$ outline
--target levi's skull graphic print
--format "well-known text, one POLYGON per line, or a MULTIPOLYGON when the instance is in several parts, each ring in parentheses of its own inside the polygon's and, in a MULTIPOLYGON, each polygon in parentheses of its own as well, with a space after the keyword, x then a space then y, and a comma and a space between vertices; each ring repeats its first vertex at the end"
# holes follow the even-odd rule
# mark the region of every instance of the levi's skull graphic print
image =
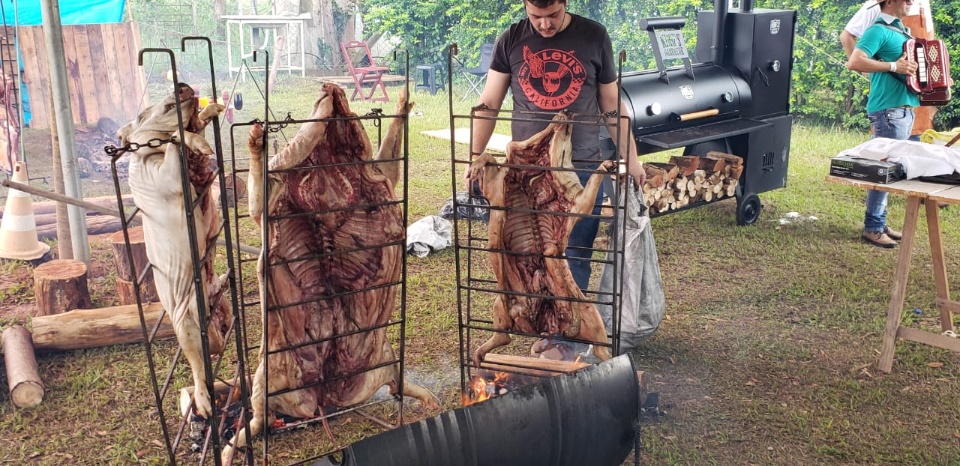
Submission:
POLYGON ((542 38, 528 19, 515 23, 498 38, 491 67, 494 71, 510 74, 514 109, 512 135, 513 140, 525 140, 546 127, 552 114, 564 109, 571 112, 575 120, 583 123, 573 125, 573 161, 595 161, 600 159, 598 118, 600 113, 598 101, 599 84, 613 83, 617 78, 610 39, 604 27, 595 21, 571 14, 570 24, 551 38, 542 38), (515 120, 531 118, 546 120, 532 122, 515 120), (527 115, 523 112, 538 112, 542 115, 527 115))

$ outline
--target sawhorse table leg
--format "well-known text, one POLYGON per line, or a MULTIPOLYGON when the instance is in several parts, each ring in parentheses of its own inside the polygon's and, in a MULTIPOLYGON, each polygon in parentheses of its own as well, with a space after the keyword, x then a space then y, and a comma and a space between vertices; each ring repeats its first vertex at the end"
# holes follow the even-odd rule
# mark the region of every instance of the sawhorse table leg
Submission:
MULTIPOLYGON (((960 351, 960 340, 947 336, 900 326, 913 250, 915 242, 921 197, 909 196, 907 200, 904 229, 894 279, 893 288, 887 314, 887 318, 878 368, 888 374, 892 369, 897 337, 955 351, 960 351)), ((925 204, 937 296, 936 305, 940 313, 942 331, 953 330, 953 310, 960 308, 957 303, 951 300, 945 265, 939 216, 938 203, 929 199, 925 204)))

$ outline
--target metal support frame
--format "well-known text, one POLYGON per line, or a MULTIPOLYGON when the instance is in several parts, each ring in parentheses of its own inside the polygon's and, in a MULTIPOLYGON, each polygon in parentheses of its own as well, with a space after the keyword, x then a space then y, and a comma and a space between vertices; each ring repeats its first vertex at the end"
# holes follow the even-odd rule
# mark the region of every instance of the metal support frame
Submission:
MULTIPOLYGON (((264 348, 272 330, 267 324, 267 313, 278 312, 289 307, 314 301, 277 305, 267 305, 261 302, 258 290, 244 290, 243 265, 262 260, 263 269, 259 278, 261 286, 267 290, 270 286, 270 268, 296 261, 272 259, 269 247, 263 247, 259 258, 240 259, 241 266, 238 270, 242 313, 259 312, 260 319, 251 319, 244 321, 242 352, 248 358, 256 359, 289 351, 308 345, 317 345, 351 335, 397 328, 398 338, 391 343, 399 346, 397 357, 393 360, 310 385, 273 391, 265 394, 263 412, 269 412, 269 398, 297 390, 311 388, 393 364, 399 365, 400 375, 398 382, 402 392, 403 383, 406 312, 406 254, 402 255, 401 275, 399 280, 387 285, 399 287, 399 302, 389 323, 344 334, 330 335, 310 342, 279 348, 264 348), (254 343, 248 342, 246 335, 262 335, 262 339, 254 343)), ((399 424, 403 424, 403 396, 392 398, 364 402, 356 406, 340 407, 333 413, 322 412, 316 417, 288 422, 282 427, 266 427, 259 437, 251 439, 248 431, 245 461, 247 465, 266 463, 268 458, 276 460, 281 452, 291 464, 310 464, 345 447, 345 439, 326 438, 319 429, 301 429, 331 420, 346 414, 355 413, 370 420, 381 429, 390 425, 367 413, 363 410, 387 402, 398 402, 399 424), (279 442, 273 437, 281 433, 296 437, 279 442), (297 452, 290 451, 289 443, 297 443, 301 450, 297 452)), ((401 206, 403 222, 407 224, 408 174, 408 119, 399 115, 385 115, 378 107, 363 115, 351 118, 307 119, 271 119, 269 74, 270 59, 268 51, 258 51, 253 54, 253 62, 263 59, 262 75, 255 69, 248 68, 249 78, 255 83, 263 79, 263 84, 257 86, 264 100, 264 115, 261 120, 265 137, 277 134, 286 140, 284 131, 288 126, 292 129, 304 123, 358 120, 372 124, 377 128, 377 141, 382 138, 383 120, 404 118, 402 154, 398 156, 403 164, 402 177, 399 182, 403 187, 396 200, 387 204, 401 206)), ((264 200, 264 208, 260 231, 263 245, 271 244, 270 224, 287 218, 329 213, 346 210, 342 208, 287 215, 271 215, 266 204, 269 193, 269 179, 286 171, 268 168, 272 143, 264 142, 263 190, 260 194, 264 200)), ((246 147, 247 132, 257 120, 230 125, 231 150, 230 160, 235 168, 234 176, 249 172, 249 168, 239 168, 239 161, 249 160, 246 147), (238 130, 240 140, 238 153, 238 130)), ((233 211, 238 235, 240 221, 251 216, 245 207, 237 204, 233 211)), ((264 387, 270 386, 270 357, 264 360, 264 387)), ((328 300, 371 289, 364 288, 327 296, 319 299, 328 300)), ((311 259, 347 254, 354 251, 333 251, 306 258, 311 259)), ((391 242, 364 247, 364 250, 405 245, 391 242)), ((297 167, 297 170, 324 170, 326 166, 297 167)), ((368 204, 359 204, 345 208, 361 210, 372 206, 368 204)), ((346 165, 378 164, 378 161, 357 161, 346 165)), ((249 426, 251 415, 244 415, 241 429, 249 426)), ((256 364, 244 372, 252 381, 256 364)))
MULTIPOLYGON (((478 369, 471 362, 472 352, 486 337, 494 333, 504 333, 520 338, 522 345, 512 344, 502 348, 502 353, 518 346, 526 355, 531 341, 544 336, 511 330, 496 330, 488 315, 496 296, 509 293, 499 289, 489 270, 484 252, 509 252, 489 250, 486 224, 474 219, 461 219, 453 222, 457 291, 458 324, 460 340, 461 391, 466 394, 472 378, 485 369, 525 376, 542 377, 560 374, 557 370, 545 366, 531 371, 529 367, 500 364, 489 365, 485 360, 478 369)), ((605 304, 613 307, 613 319, 609 345, 614 355, 619 354, 619 336, 623 283, 617 275, 622 269, 625 235, 615 227, 623 213, 623 204, 614 202, 608 207, 614 210, 614 217, 607 218, 600 215, 582 215, 563 212, 536 212, 540 214, 600 218, 600 233, 608 225, 609 242, 607 247, 591 248, 592 253, 605 253, 607 258, 590 260, 592 266, 609 265, 614 267, 614 289, 610 292, 592 288, 585 293, 586 299, 567 298, 539 295, 523 295, 590 303, 596 305, 605 304)), ((451 139, 450 143, 454 212, 461 212, 460 208, 531 212, 530 210, 507 207, 486 206, 472 195, 467 203, 457 202, 457 187, 461 185, 459 176, 477 154, 470 153, 466 159, 458 152, 453 132, 459 121, 467 121, 471 126, 471 142, 473 138, 472 122, 482 119, 511 123, 517 121, 549 123, 555 114, 510 112, 508 116, 502 116, 506 111, 496 111, 496 116, 478 115, 481 111, 488 114, 493 111, 483 107, 474 107, 469 114, 457 114, 454 110, 453 95, 449 96, 451 139)), ((458 51, 454 43, 448 50, 448 81, 451 73, 453 57, 458 51)), ((611 199, 619 199, 624 186, 618 181, 609 195, 611 199)), ((582 169, 550 168, 544 170, 575 172, 586 172, 582 169)), ((584 342, 557 336, 550 337, 562 342, 584 342)), ((620 72, 626 54, 620 52, 620 72)), ((618 112, 616 116, 619 125, 623 121, 618 112)), ((602 125, 604 119, 601 115, 596 124, 602 125)))
MULTIPOLYGON (((181 186, 184 197, 183 203, 187 222, 187 233, 191 247, 194 283, 202 283, 203 277, 201 269, 209 262, 214 261, 217 239, 222 233, 226 246, 227 280, 225 293, 229 293, 233 322, 225 337, 225 344, 229 346, 229 335, 233 334, 235 344, 240 347, 243 316, 239 313, 234 249, 228 213, 223 207, 227 202, 227 190, 221 190, 219 202, 221 219, 217 234, 206 246, 207 253, 201 258, 197 245, 198 235, 193 217, 196 206, 211 194, 210 185, 195 200, 191 194, 195 190, 190 183, 186 152, 184 146, 180 144, 181 186)), ((176 369, 180 361, 181 349, 178 347, 165 373, 162 388, 158 382, 158 373, 155 358, 155 337, 164 315, 156 322, 146 322, 139 286, 153 266, 148 264, 133 276, 136 303, 139 310, 144 343, 157 410, 169 463, 175 465, 182 446, 190 416, 183 417, 172 434, 171 418, 165 409, 165 400, 172 396, 176 399, 177 394, 171 387, 176 369)), ((199 453, 199 463, 204 463, 212 446, 214 455, 214 464, 219 465, 224 427, 225 410, 218 404, 214 388, 214 378, 221 379, 223 358, 212 361, 207 330, 207 316, 213 303, 206 303, 203 286, 195 286, 197 307, 206 312, 199 312, 200 335, 206 382, 214 407, 214 414, 207 422, 202 449, 199 453)), ((128 213, 123 201, 117 164, 126 152, 119 151, 112 156, 111 166, 128 261, 133 264, 133 253, 129 238, 129 227, 140 210, 137 206, 128 213)), ((225 186, 224 164, 219 127, 219 116, 212 119, 214 130, 214 144, 217 168, 215 173, 221 186, 225 186)), ((239 390, 241 400, 248 400, 248 390, 245 379, 237 377, 245 368, 244 353, 238 351, 236 368, 232 376, 233 390, 239 390)), ((181 52, 185 52, 187 42, 198 41, 206 43, 210 67, 210 77, 216 104, 216 91, 211 42, 207 37, 184 37, 181 41, 181 52)), ((176 70, 176 59, 172 50, 159 48, 145 48, 139 52, 139 63, 142 67, 144 55, 151 53, 167 54, 174 73, 173 89, 179 89, 176 70)), ((181 114, 180 106, 176 106, 180 141, 184 140, 185 122, 190 116, 181 114)))

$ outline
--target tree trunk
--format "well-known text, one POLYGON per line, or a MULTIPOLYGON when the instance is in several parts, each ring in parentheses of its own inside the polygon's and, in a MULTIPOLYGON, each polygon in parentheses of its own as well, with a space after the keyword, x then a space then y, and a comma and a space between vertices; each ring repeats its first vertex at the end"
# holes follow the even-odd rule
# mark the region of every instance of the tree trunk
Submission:
POLYGON ((4 330, 2 336, 4 357, 11 402, 19 408, 31 408, 41 404, 44 394, 44 388, 39 373, 30 332, 25 328, 19 325, 15 325, 4 330))
MULTIPOLYGON (((74 255, 68 217, 68 208, 67 204, 61 203, 56 203, 56 229, 58 240, 58 254, 60 259, 73 259, 74 255)), ((52 153, 52 167, 55 193, 65 195, 65 189, 59 147, 59 140, 56 125, 50 125, 50 130, 52 153)), ((51 93, 48 99, 48 109, 50 115, 53 115, 54 105, 53 98, 51 93)))
MULTIPOLYGON (((90 309, 78 309, 55 315, 36 317, 32 319, 34 346, 37 351, 50 352, 100 347, 121 344, 141 343, 143 339, 139 313, 136 305, 127 305, 90 309)), ((148 333, 152 331, 164 309, 158 302, 142 306, 148 333)), ((154 340, 169 339, 175 336, 168 314, 165 314, 154 340)))
POLYGON ((62 313, 70 309, 92 307, 87 284, 87 268, 84 262, 70 259, 58 259, 42 264, 34 270, 34 287, 37 306, 37 315, 50 315, 62 313))

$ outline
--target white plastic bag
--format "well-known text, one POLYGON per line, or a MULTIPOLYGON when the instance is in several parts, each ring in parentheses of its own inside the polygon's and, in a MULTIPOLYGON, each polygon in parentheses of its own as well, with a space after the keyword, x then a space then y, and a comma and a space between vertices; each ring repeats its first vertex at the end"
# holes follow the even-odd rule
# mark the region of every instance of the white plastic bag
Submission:
MULTIPOLYGON (((608 304, 602 304, 598 306, 608 334, 612 333, 615 309, 621 309, 620 330, 620 352, 624 353, 636 347, 655 333, 665 312, 665 300, 656 247, 647 208, 644 204, 641 192, 636 189, 632 180, 621 193, 621 198, 626 197, 627 201, 622 215, 617 224, 618 231, 625 235, 623 243, 623 260, 619 263, 620 269, 618 276, 623 285, 619 303, 615 301, 612 307, 608 304)), ((614 268, 612 252, 607 253, 607 262, 602 273, 600 291, 612 293, 614 289, 614 268)), ((619 252, 620 243, 614 246, 619 252)), ((623 206, 623 198, 619 204, 623 206)))
POLYGON ((452 224, 448 221, 438 216, 433 215, 422 218, 407 228, 407 253, 412 254, 422 258, 427 256, 431 252, 441 250, 449 246, 451 242, 452 224))

